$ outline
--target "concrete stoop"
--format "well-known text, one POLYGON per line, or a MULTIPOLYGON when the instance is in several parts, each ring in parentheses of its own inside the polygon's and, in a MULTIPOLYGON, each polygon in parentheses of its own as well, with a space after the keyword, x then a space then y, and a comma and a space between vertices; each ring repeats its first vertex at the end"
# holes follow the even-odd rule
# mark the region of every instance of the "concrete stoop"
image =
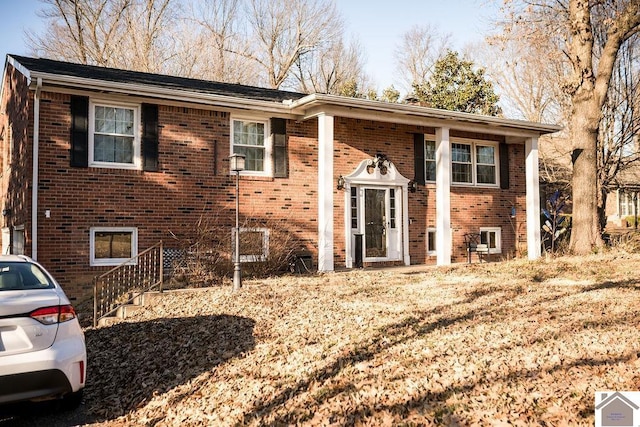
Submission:
POLYGON ((158 291, 148 291, 134 298, 131 303, 120 306, 113 315, 102 318, 98 322, 98 326, 109 326, 116 324, 125 319, 146 306, 151 306, 157 302, 158 300, 162 298, 163 293, 158 291))
POLYGON ((130 316, 137 311, 146 306, 152 306, 158 303, 166 293, 187 292, 198 292, 208 289, 206 288, 191 288, 189 289, 178 289, 166 290, 162 292, 158 291, 148 291, 136 297, 128 304, 119 307, 113 315, 103 318, 98 321, 98 326, 110 326, 118 323, 130 316))

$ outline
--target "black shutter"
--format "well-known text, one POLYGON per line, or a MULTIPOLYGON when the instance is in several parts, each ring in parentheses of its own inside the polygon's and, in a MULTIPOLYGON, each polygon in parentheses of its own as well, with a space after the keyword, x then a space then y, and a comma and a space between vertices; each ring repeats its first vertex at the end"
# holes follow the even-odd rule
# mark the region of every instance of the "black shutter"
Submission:
POLYGON ((70 104, 71 118, 70 155, 70 165, 73 167, 88 167, 88 125, 89 103, 89 98, 84 96, 71 96, 70 104))
POLYGON ((286 132, 286 119, 272 118, 270 123, 273 146, 274 177, 285 178, 288 176, 288 156, 286 132))
POLYGON ((144 171, 158 171, 158 106, 154 104, 142 104, 141 110, 143 127, 142 142, 143 168, 144 171))
POLYGON ((507 143, 500 143, 499 146, 500 175, 500 189, 509 189, 509 149, 507 143))
POLYGON ((415 173, 414 180, 417 184, 424 185, 425 183, 425 139, 424 134, 415 133, 414 136, 414 169, 415 173))

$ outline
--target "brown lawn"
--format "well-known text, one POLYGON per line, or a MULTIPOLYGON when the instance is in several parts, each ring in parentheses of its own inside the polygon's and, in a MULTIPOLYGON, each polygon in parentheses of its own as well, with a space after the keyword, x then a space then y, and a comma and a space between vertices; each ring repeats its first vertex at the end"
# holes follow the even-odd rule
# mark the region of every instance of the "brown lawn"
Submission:
POLYGON ((289 277, 245 282, 241 293, 232 294, 230 287, 167 293, 162 303, 116 325, 86 331, 89 356, 89 379, 84 410, 103 426, 138 425, 172 426, 195 425, 243 426, 248 425, 547 425, 593 425, 595 390, 640 390, 640 255, 617 254, 588 257, 453 266, 449 268, 422 267, 330 273, 311 277, 289 277))

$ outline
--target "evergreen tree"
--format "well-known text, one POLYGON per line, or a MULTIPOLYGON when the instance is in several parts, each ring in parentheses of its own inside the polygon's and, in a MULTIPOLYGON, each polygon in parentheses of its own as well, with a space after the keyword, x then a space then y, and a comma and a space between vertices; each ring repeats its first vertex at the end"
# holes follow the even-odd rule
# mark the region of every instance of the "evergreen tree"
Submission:
POLYGON ((496 116, 502 113, 501 109, 497 104, 499 100, 499 96, 495 94, 492 84, 485 79, 485 73, 483 68, 474 69, 474 65, 472 61, 460 59, 457 52, 449 50, 446 54, 435 63, 434 70, 429 80, 424 82, 414 82, 413 87, 415 98, 433 108, 438 108, 448 110, 496 116))

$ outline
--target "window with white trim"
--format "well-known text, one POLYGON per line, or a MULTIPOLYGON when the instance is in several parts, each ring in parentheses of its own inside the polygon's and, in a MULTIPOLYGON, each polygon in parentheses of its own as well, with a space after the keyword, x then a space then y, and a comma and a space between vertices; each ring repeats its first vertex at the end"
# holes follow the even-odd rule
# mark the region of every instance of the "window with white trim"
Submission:
POLYGON ((496 254, 501 253, 501 227, 485 227, 480 229, 480 243, 487 245, 489 254, 496 254))
POLYGON ((24 225, 20 225, 13 228, 12 250, 11 253, 15 255, 24 255, 25 237, 25 229, 24 225))
POLYGON ((231 125, 232 154, 241 154, 245 156, 245 169, 242 173, 271 176, 272 172, 272 168, 271 153, 272 149, 268 131, 268 120, 263 120, 232 118, 231 125))
POLYGON ((113 266, 121 264, 136 256, 138 252, 138 237, 137 228, 133 227, 92 227, 90 230, 90 266, 113 266))
MULTIPOLYGON (((240 228, 240 262, 263 262, 268 259, 269 251, 269 229, 265 228, 240 228)), ((235 242, 235 227, 232 233, 232 242, 235 242)), ((235 244, 233 244, 233 255, 235 260, 235 244)))
POLYGON ((454 184, 485 185, 493 186, 498 184, 498 151, 496 145, 486 144, 475 142, 465 143, 459 142, 451 143, 451 157, 452 181, 454 184))
POLYGON ((430 256, 434 256, 437 254, 436 251, 436 228, 428 228, 427 231, 427 255, 430 256))
POLYGON ((476 173, 476 184, 497 184, 496 151, 496 147, 493 146, 481 145, 476 144, 475 149, 476 156, 475 157, 476 165, 475 169, 476 173))
POLYGON ((11 253, 10 252, 11 231, 9 227, 3 227, 2 230, 2 253, 3 255, 11 253))
POLYGON ((634 205, 633 194, 625 192, 619 190, 619 207, 620 217, 629 216, 634 215, 634 205))
POLYGON ((141 165, 140 155, 139 106, 135 105, 101 103, 98 101, 90 103, 89 146, 89 166, 134 169, 139 169, 141 165))
POLYGON ((435 141, 425 140, 425 181, 436 182, 436 154, 435 141))

